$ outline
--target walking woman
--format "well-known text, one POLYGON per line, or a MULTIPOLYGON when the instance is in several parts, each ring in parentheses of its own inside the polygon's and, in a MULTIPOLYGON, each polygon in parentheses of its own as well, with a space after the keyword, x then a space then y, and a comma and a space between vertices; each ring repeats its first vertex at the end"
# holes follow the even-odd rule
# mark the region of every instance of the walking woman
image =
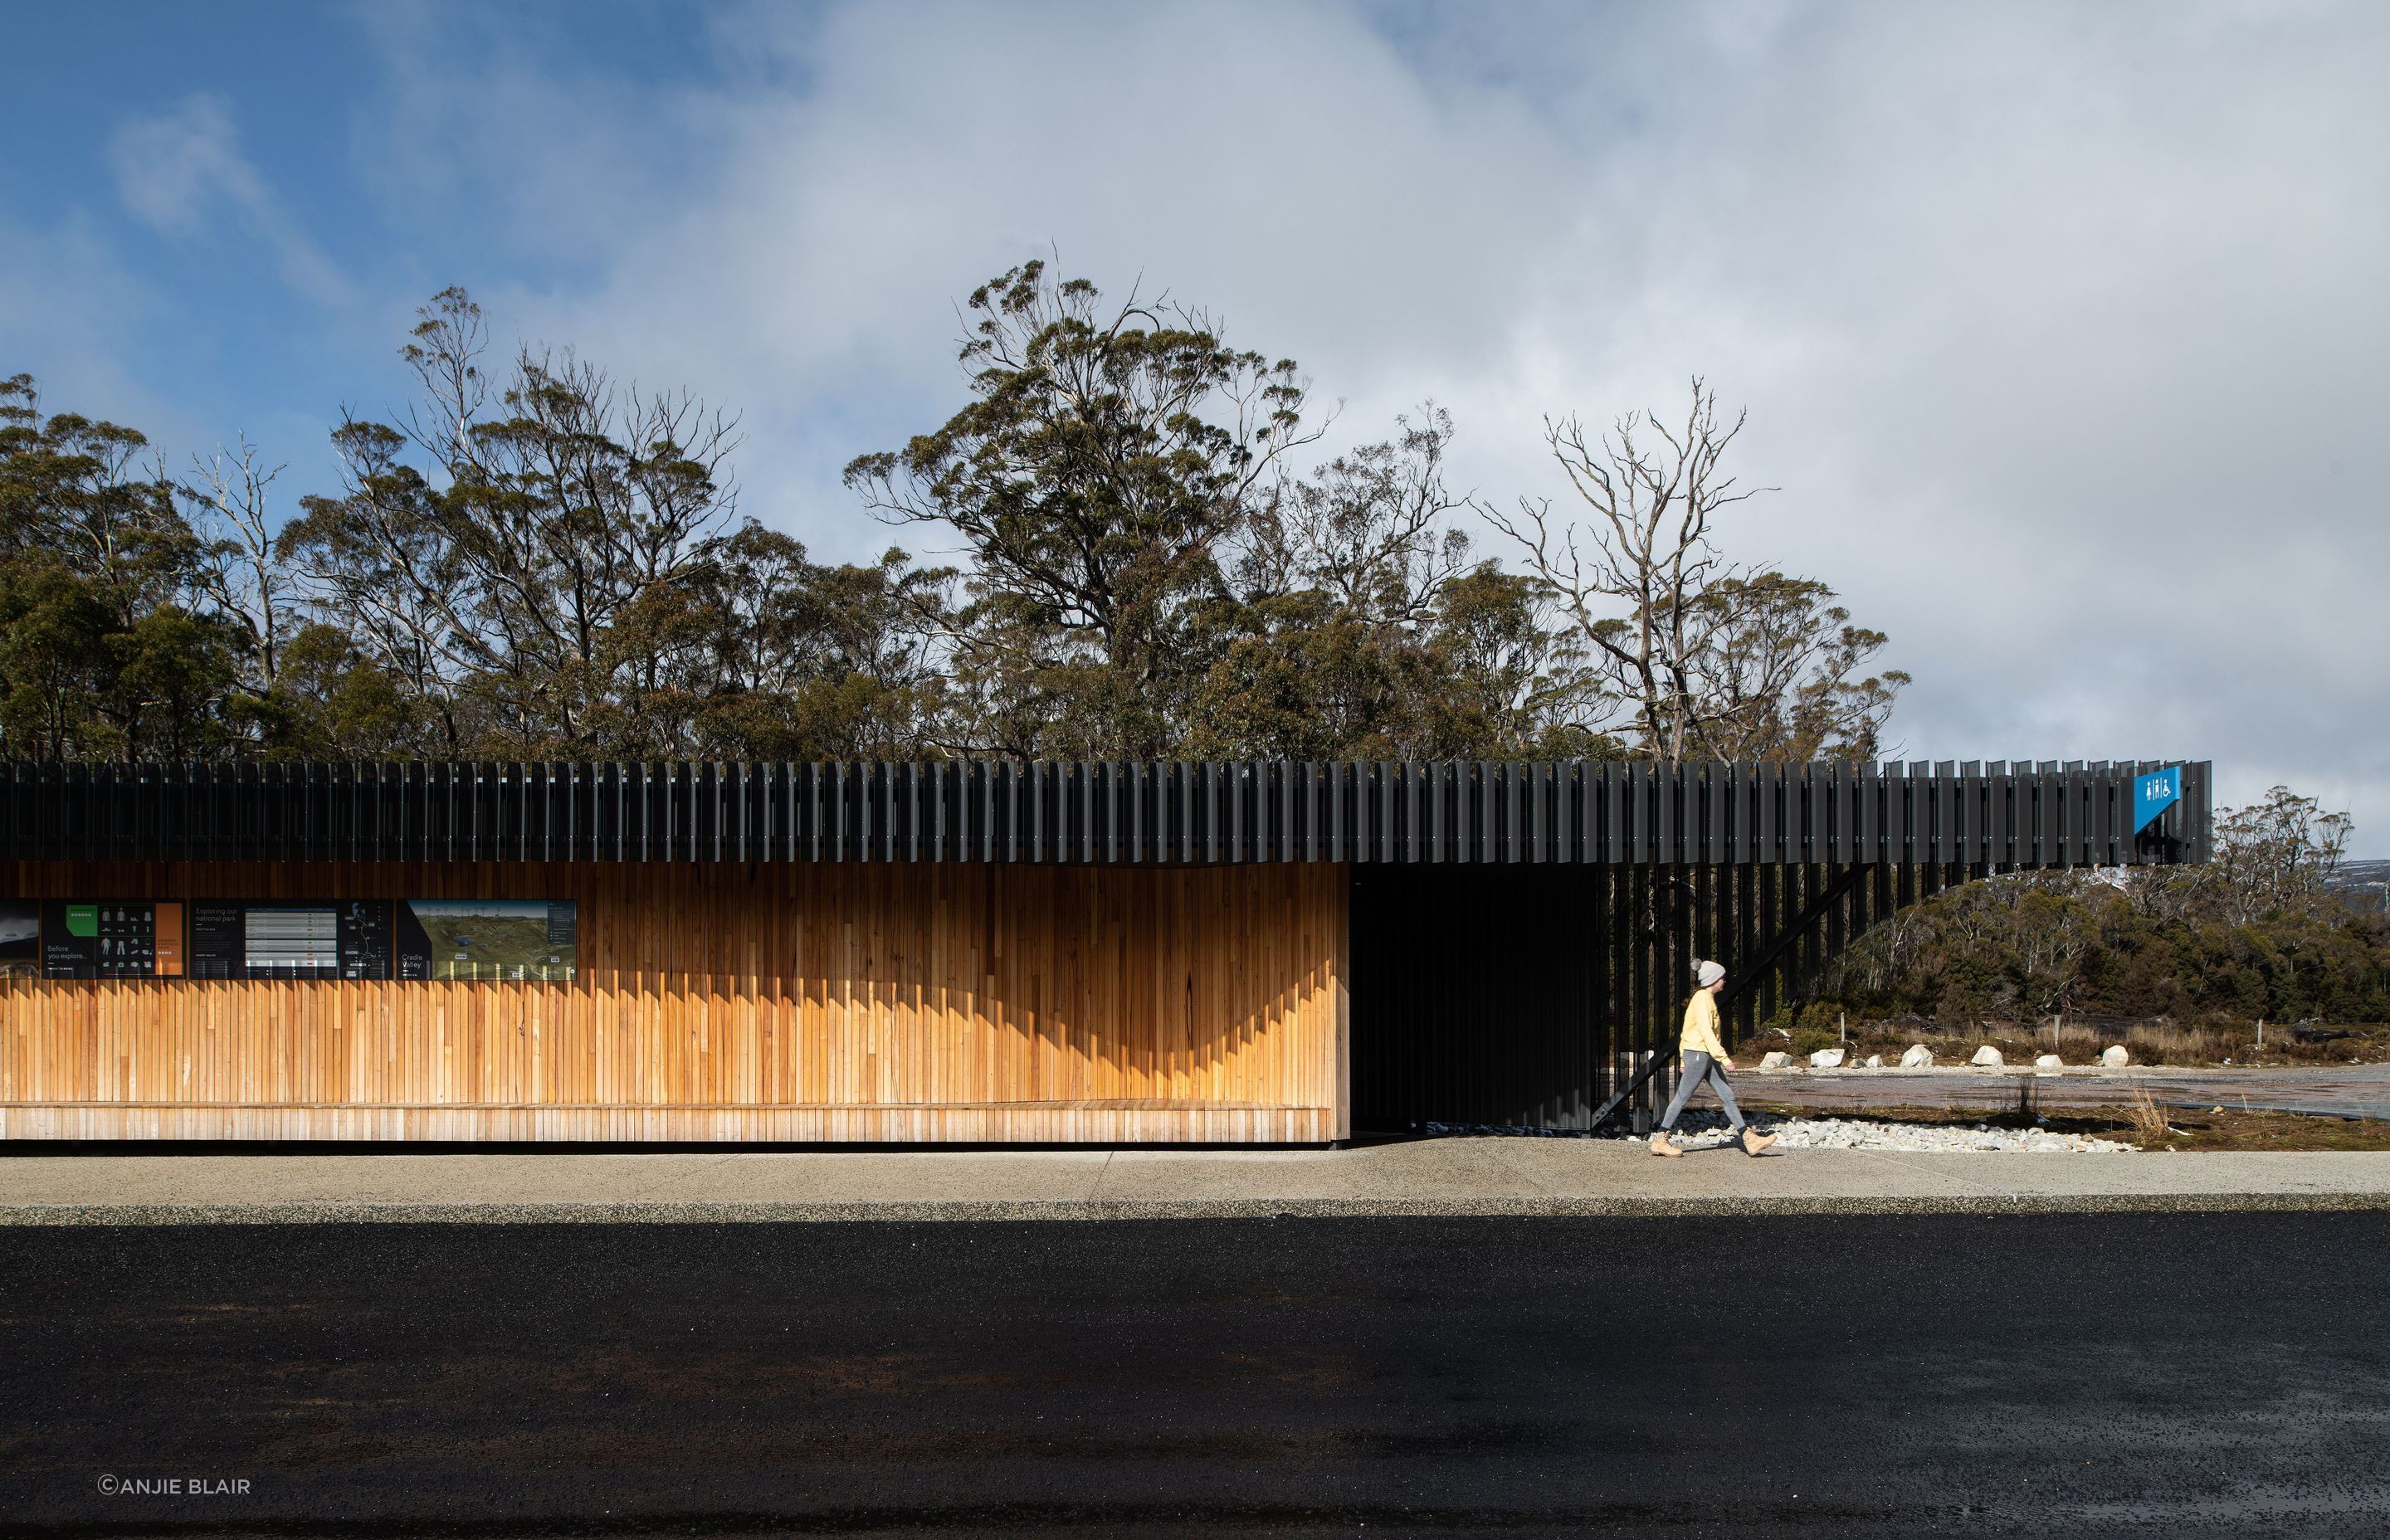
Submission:
POLYGON ((1775 1141, 1773 1136, 1764 1136, 1748 1126, 1734 1097, 1728 1077, 1734 1067, 1718 1036, 1716 998, 1723 989, 1726 969, 1715 960, 1702 960, 1696 969, 1698 987, 1686 1007, 1679 1046, 1683 1070, 1677 1088, 1651 1140, 1651 1150, 1656 1156, 1680 1159, 1683 1153, 1670 1142, 1669 1136, 1696 1087, 1708 1081, 1748 1154, 1755 1157, 1775 1141))

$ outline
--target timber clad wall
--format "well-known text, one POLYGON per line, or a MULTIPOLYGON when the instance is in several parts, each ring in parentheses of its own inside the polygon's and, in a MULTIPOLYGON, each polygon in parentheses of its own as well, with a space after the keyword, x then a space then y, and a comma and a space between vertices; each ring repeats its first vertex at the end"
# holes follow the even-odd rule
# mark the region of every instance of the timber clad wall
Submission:
POLYGON ((1109 868, 989 865, 629 865, 580 863, 25 863, 14 865, 13 896, 90 899, 518 898, 578 901, 580 976, 574 983, 400 982, 10 981, 0 983, 0 1137, 1321 1142, 1343 1136, 1348 882, 1340 866, 1109 868))

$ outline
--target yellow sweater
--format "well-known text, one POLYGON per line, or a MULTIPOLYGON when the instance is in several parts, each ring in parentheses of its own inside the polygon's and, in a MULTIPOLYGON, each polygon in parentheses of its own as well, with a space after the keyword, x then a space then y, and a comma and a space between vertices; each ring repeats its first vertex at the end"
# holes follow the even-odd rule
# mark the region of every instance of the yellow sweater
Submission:
POLYGON ((1718 1017, 1715 995, 1707 988, 1696 991, 1686 1007, 1679 1045, 1680 1054, 1700 1051, 1720 1060, 1728 1057, 1717 1033, 1718 1017))

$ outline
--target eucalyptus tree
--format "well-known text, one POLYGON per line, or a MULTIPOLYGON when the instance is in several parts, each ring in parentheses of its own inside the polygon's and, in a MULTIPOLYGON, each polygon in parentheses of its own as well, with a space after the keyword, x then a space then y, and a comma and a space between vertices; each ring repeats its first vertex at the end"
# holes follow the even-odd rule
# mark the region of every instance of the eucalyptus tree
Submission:
POLYGON ((958 686, 970 712, 965 734, 996 751, 1099 757, 1147 757, 1167 753, 1187 736, 1189 701, 1212 648, 1203 612, 1227 599, 1221 564, 1283 456, 1317 435, 1303 422, 1306 389, 1294 363, 1230 346, 1206 313, 1160 298, 1111 302, 1086 278, 1060 279, 1031 261, 979 287, 966 302, 972 320, 959 353, 971 398, 939 427, 895 450, 865 455, 849 464, 844 478, 872 509, 894 522, 931 526, 957 540, 968 601, 955 634, 958 686))
POLYGON ((869 564, 816 564, 801 542, 751 522, 721 545, 705 578, 695 588, 705 644, 688 685, 699 704, 693 725, 706 751, 732 756, 800 761, 933 758, 947 748, 950 718, 943 642, 950 623, 947 571, 915 567, 906 552, 892 548, 869 564))
POLYGON ((0 381, 0 752, 24 758, 104 760, 216 757, 238 747, 242 640, 203 604, 202 545, 175 507, 174 486, 158 465, 142 461, 148 441, 134 430, 71 413, 45 416, 33 379, 21 374, 0 381))
POLYGON ((1720 515, 1768 489, 1743 487, 1724 467, 1746 418, 1723 419, 1714 391, 1697 376, 1681 418, 1635 411, 1596 434, 1575 417, 1545 420, 1546 443, 1574 499, 1556 511, 1549 498, 1521 498, 1514 512, 1488 506, 1486 515, 1519 548, 1539 589, 1564 622, 1583 655, 1581 700, 1607 699, 1609 725, 1645 756, 1671 764, 1692 758, 1870 758, 1880 752, 1882 725, 1907 674, 1868 669, 1887 637, 1853 622, 1827 584, 1728 560, 1717 539, 1720 515))
POLYGON ((427 706, 451 752, 480 745, 528 754, 618 754, 669 751, 651 703, 669 712, 673 647, 702 644, 653 623, 674 591, 701 574, 737 511, 726 463, 739 440, 736 420, 685 393, 640 393, 571 353, 521 348, 495 390, 482 370, 488 338, 481 309, 460 289, 449 289, 425 306, 403 354, 420 388, 398 425, 351 418, 333 436, 344 470, 339 494, 307 498, 279 544, 322 618, 348 625, 375 663, 427 706))
POLYGON ((1209 611, 1222 635, 1189 718, 1189 752, 1323 760, 1572 755, 1614 751, 1614 746, 1580 730, 1572 650, 1535 584, 1477 558, 1460 520, 1473 500, 1446 481, 1452 418, 1431 403, 1415 417, 1398 417, 1393 437, 1354 448, 1303 474, 1283 476, 1243 531, 1229 575, 1234 603, 1209 611))

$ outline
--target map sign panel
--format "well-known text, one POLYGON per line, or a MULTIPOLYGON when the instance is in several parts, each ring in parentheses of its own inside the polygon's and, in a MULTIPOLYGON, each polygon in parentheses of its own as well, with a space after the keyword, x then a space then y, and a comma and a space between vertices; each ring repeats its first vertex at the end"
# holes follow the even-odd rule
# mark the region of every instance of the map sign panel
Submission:
POLYGON ((396 958, 400 979, 522 982, 570 982, 577 970, 577 905, 570 901, 450 899, 405 901, 398 907, 396 958))

